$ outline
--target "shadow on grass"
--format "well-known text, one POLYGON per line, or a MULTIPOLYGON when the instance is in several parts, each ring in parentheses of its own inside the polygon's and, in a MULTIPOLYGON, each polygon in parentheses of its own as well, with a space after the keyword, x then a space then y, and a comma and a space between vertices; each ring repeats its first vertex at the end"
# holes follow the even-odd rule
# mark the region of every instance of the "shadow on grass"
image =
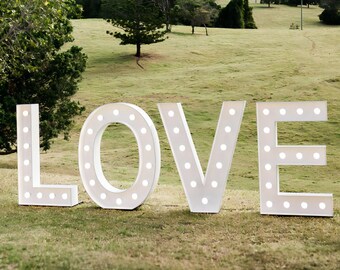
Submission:
MULTIPOLYGON (((333 219, 325 218, 303 217, 262 216, 256 211, 231 211, 227 209, 222 211, 218 214, 192 214, 186 206, 163 206, 147 204, 133 211, 125 211, 102 209, 93 205, 80 205, 72 208, 48 207, 19 207, 12 204, 1 210, 2 221, 0 225, 0 232, 4 235, 25 239, 35 235, 38 240, 50 243, 61 243, 68 246, 70 239, 77 239, 77 244, 85 246, 99 241, 106 246, 121 249, 139 249, 138 242, 153 248, 156 243, 163 243, 161 248, 166 249, 171 245, 173 252, 177 250, 176 246, 185 244, 190 251, 197 243, 205 246, 208 242, 213 248, 213 241, 224 241, 228 244, 232 241, 238 241, 242 246, 250 244, 259 245, 265 243, 276 243, 283 238, 290 243, 292 239, 296 239, 306 245, 314 245, 318 243, 326 244, 330 252, 338 251, 339 243, 331 237, 339 232, 339 216, 333 219)), ((101 246, 97 246, 97 250, 101 250, 101 246)))
POLYGON ((178 36, 193 36, 193 34, 191 33, 187 33, 181 32, 173 31, 168 34, 170 34, 178 36))
POLYGON ((308 26, 325 27, 330 28, 340 28, 340 26, 338 25, 329 25, 324 23, 318 19, 318 20, 313 21, 309 21, 306 23, 305 24, 305 28, 308 28, 308 26))
POLYGON ((15 162, 10 162, 12 163, 6 162, 0 162, 0 169, 17 169, 17 163, 15 162))
POLYGON ((254 6, 250 6, 254 9, 263 9, 261 8, 266 9, 274 9, 278 7, 272 6, 268 7, 267 5, 252 5, 254 6))
POLYGON ((166 57, 160 54, 152 53, 142 53, 140 58, 137 58, 134 54, 124 53, 109 53, 111 54, 102 55, 98 57, 92 58, 89 59, 88 68, 103 69, 103 66, 108 67, 113 67, 117 73, 120 69, 125 70, 126 68, 130 68, 134 66, 139 69, 144 69, 143 63, 150 61, 159 61, 166 57))
POLYGON ((129 62, 134 62, 136 61, 136 57, 132 54, 124 53, 115 53, 114 52, 107 54, 103 54, 98 57, 93 57, 89 58, 89 66, 96 66, 96 67, 104 64, 108 64, 111 63, 116 65, 119 64, 125 64, 129 62))
MULTIPOLYGON (((336 218, 339 214, 339 209, 335 209, 335 219, 327 217, 313 217, 291 216, 261 215, 257 210, 239 210, 235 211, 228 209, 223 210, 219 213, 215 214, 207 213, 191 213, 189 208, 173 209, 168 207, 161 209, 154 205, 144 205, 136 209, 130 211, 124 210, 120 210, 104 209, 94 205, 80 204, 72 208, 64 207, 36 206, 19 206, 15 203, 9 205, 5 212, 7 218, 11 219, 11 216, 21 217, 21 221, 28 220, 33 224, 44 223, 45 219, 49 222, 72 223, 72 220, 82 219, 82 226, 93 225, 93 222, 99 225, 102 222, 106 223, 114 220, 116 226, 124 224, 143 226, 141 221, 144 221, 146 227, 153 223, 162 223, 172 227, 178 224, 185 224, 202 225, 205 223, 212 223, 226 222, 232 224, 237 221, 234 225, 238 227, 240 224, 254 226, 253 222, 259 222, 265 224, 279 224, 286 223, 292 225, 300 225, 306 223, 313 223, 336 222, 336 218)), ((76 227, 78 226, 75 222, 73 225, 76 227)))

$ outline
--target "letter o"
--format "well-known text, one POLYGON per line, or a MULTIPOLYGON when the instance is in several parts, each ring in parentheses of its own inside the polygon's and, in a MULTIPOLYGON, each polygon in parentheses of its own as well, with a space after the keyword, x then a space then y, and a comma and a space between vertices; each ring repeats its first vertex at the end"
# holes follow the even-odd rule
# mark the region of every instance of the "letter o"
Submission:
POLYGON ((145 111, 135 105, 126 103, 110 103, 102 106, 93 111, 86 120, 81 130, 78 150, 79 168, 82 181, 86 191, 94 202, 102 208, 115 209, 133 209, 141 205, 152 192, 157 184, 160 172, 160 165, 161 161, 159 140, 156 129, 151 119, 145 111), (139 169, 138 174, 132 186, 125 190, 121 190, 112 186, 104 176, 101 164, 100 155, 100 145, 103 133, 108 126, 113 123, 120 123, 130 128, 136 138, 139 152, 139 169))

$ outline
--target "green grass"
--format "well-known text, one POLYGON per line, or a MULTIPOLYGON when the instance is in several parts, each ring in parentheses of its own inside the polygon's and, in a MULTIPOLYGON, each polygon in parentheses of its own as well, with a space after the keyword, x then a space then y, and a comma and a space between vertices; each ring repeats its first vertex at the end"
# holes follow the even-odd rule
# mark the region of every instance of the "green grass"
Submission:
MULTIPOLYGON (((140 62, 144 69, 137 66, 133 55, 135 47, 123 46, 104 33, 110 26, 101 20, 74 20, 76 42, 89 56, 88 67, 76 98, 86 106, 86 113, 78 119, 70 141, 56 140, 51 151, 41 154, 42 182, 47 183, 78 184, 80 191, 79 196, 83 203, 73 208, 17 207, 17 181, 16 156, 0 157, 0 269, 148 269, 152 268, 227 269, 338 269, 340 262, 340 182, 339 174, 340 144, 340 72, 339 27, 327 27, 318 22, 319 7, 304 8, 304 31, 288 30, 291 23, 299 23, 300 9, 275 5, 270 9, 255 4, 253 12, 259 30, 210 29, 208 38, 202 28, 197 28, 196 35, 190 35, 191 27, 175 26, 165 42, 142 47, 144 57, 140 62), (88 114, 97 107, 110 102, 130 102, 143 108, 154 121, 160 137, 162 153, 162 168, 158 186, 146 203, 133 212, 99 209, 84 191, 77 168, 77 148, 80 129, 88 114), (256 124, 255 105, 257 101, 300 101, 304 100, 328 100, 328 123, 283 123, 279 125, 279 143, 285 144, 327 145, 327 166, 289 166, 280 168, 281 190, 299 192, 321 192, 334 193, 334 218, 260 216, 259 211, 256 124), (190 213, 157 108, 157 102, 182 102, 203 169, 206 167, 221 105, 224 100, 246 100, 247 104, 229 177, 221 213, 213 215, 190 213)), ((104 134, 102 155, 105 174, 115 186, 128 187, 135 177, 138 165, 138 154, 134 137, 125 126, 111 125, 104 134)))

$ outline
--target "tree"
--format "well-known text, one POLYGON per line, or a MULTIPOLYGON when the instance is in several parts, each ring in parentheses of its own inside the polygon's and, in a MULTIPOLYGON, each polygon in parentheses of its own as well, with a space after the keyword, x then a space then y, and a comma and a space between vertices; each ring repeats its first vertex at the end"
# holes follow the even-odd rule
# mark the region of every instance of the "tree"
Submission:
MULTIPOLYGON (((280 3, 285 4, 291 6, 297 6, 301 5, 301 0, 282 0, 282 2, 280 3)), ((320 1, 321 0, 303 0, 302 2, 303 5, 307 5, 308 9, 310 5, 318 5, 320 1)))
POLYGON ((303 2, 306 6, 307 4, 307 6, 309 9, 310 5, 318 5, 320 2, 320 0, 304 0, 303 2))
POLYGON ((62 132, 66 140, 69 136, 69 132, 74 122, 73 117, 80 114, 84 109, 80 104, 71 99, 78 89, 77 84, 80 80, 86 64, 86 56, 81 52, 81 48, 74 46, 66 50, 60 51, 65 43, 73 41, 71 24, 68 17, 75 15, 76 6, 74 0, 50 0, 44 2, 40 0, 9 0, 0 2, 0 130, 0 154, 9 154, 16 151, 16 104, 27 104, 38 103, 40 107, 40 142, 43 150, 49 149, 53 140, 62 132))
POLYGON ((175 0, 156 0, 156 2, 158 5, 164 17, 164 18, 166 29, 167 32, 171 32, 172 14, 173 16, 172 8, 173 8, 175 4, 175 0))
POLYGON ((195 31, 195 26, 199 26, 203 25, 206 31, 206 35, 208 35, 207 26, 213 25, 215 20, 217 17, 220 7, 220 6, 216 4, 214 0, 178 0, 176 5, 174 9, 176 13, 177 21, 185 25, 190 25, 192 29, 192 35, 195 31))
POLYGON ((217 27, 228 28, 244 28, 243 9, 243 0, 231 0, 226 7, 222 9, 217 20, 216 25, 217 27))
POLYGON ((136 45, 136 57, 141 57, 141 44, 150 44, 160 42, 165 40, 164 36, 166 32, 163 28, 163 24, 164 20, 161 12, 155 1, 151 0, 104 0, 103 7, 104 18, 114 26, 119 28, 124 31, 107 31, 107 33, 117 38, 121 39, 121 45, 131 44, 136 45))
POLYGON ((257 27, 254 20, 252 12, 252 7, 249 6, 249 4, 248 0, 244 0, 243 3, 243 11, 244 17, 243 15, 245 28, 250 29, 256 29, 257 27))
POLYGON ((101 0, 76 0, 76 3, 82 6, 82 16, 85 18, 101 18, 101 0))
POLYGON ((218 17, 216 24, 217 27, 228 28, 240 28, 257 29, 256 25, 252 15, 252 9, 253 8, 249 7, 248 0, 231 0, 226 7, 221 10, 218 17))
POLYGON ((260 2, 262 3, 260 4, 265 3, 268 5, 268 8, 272 7, 271 6, 272 0, 261 0, 260 2))
POLYGON ((320 3, 320 7, 324 8, 324 10, 319 16, 319 18, 323 23, 333 25, 340 25, 340 0, 321 0, 320 3))

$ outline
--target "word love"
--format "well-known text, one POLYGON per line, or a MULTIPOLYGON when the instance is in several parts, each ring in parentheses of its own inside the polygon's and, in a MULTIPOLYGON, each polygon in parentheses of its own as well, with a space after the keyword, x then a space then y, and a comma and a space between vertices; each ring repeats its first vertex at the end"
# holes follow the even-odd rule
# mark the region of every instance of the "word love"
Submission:
MULTIPOLYGON (((79 168, 82 181, 87 192, 94 202, 103 208, 114 209, 133 209, 141 205, 152 192, 158 181, 161 163, 160 146, 156 129, 152 121, 145 111, 135 105, 124 103, 102 105, 91 113, 82 127, 79 143, 79 168), (130 128, 137 141, 139 153, 139 171, 134 183, 130 188, 123 190, 113 187, 105 177, 102 169, 100 147, 102 136, 106 128, 113 123, 120 123, 130 128)), ((288 215, 333 216, 333 205, 332 194, 290 193, 280 192, 278 165, 326 165, 326 146, 282 146, 277 144, 277 122, 286 121, 327 121, 327 102, 267 102, 257 104, 258 148, 261 214, 288 215)), ((165 103, 157 104, 191 211, 206 213, 219 213, 222 201, 245 106, 245 101, 223 102, 207 169, 204 175, 182 107, 180 103, 165 103)), ((18 183, 19 205, 73 206, 79 203, 77 186, 69 185, 44 185, 40 183, 39 114, 38 105, 17 105, 18 170, 18 183)))

